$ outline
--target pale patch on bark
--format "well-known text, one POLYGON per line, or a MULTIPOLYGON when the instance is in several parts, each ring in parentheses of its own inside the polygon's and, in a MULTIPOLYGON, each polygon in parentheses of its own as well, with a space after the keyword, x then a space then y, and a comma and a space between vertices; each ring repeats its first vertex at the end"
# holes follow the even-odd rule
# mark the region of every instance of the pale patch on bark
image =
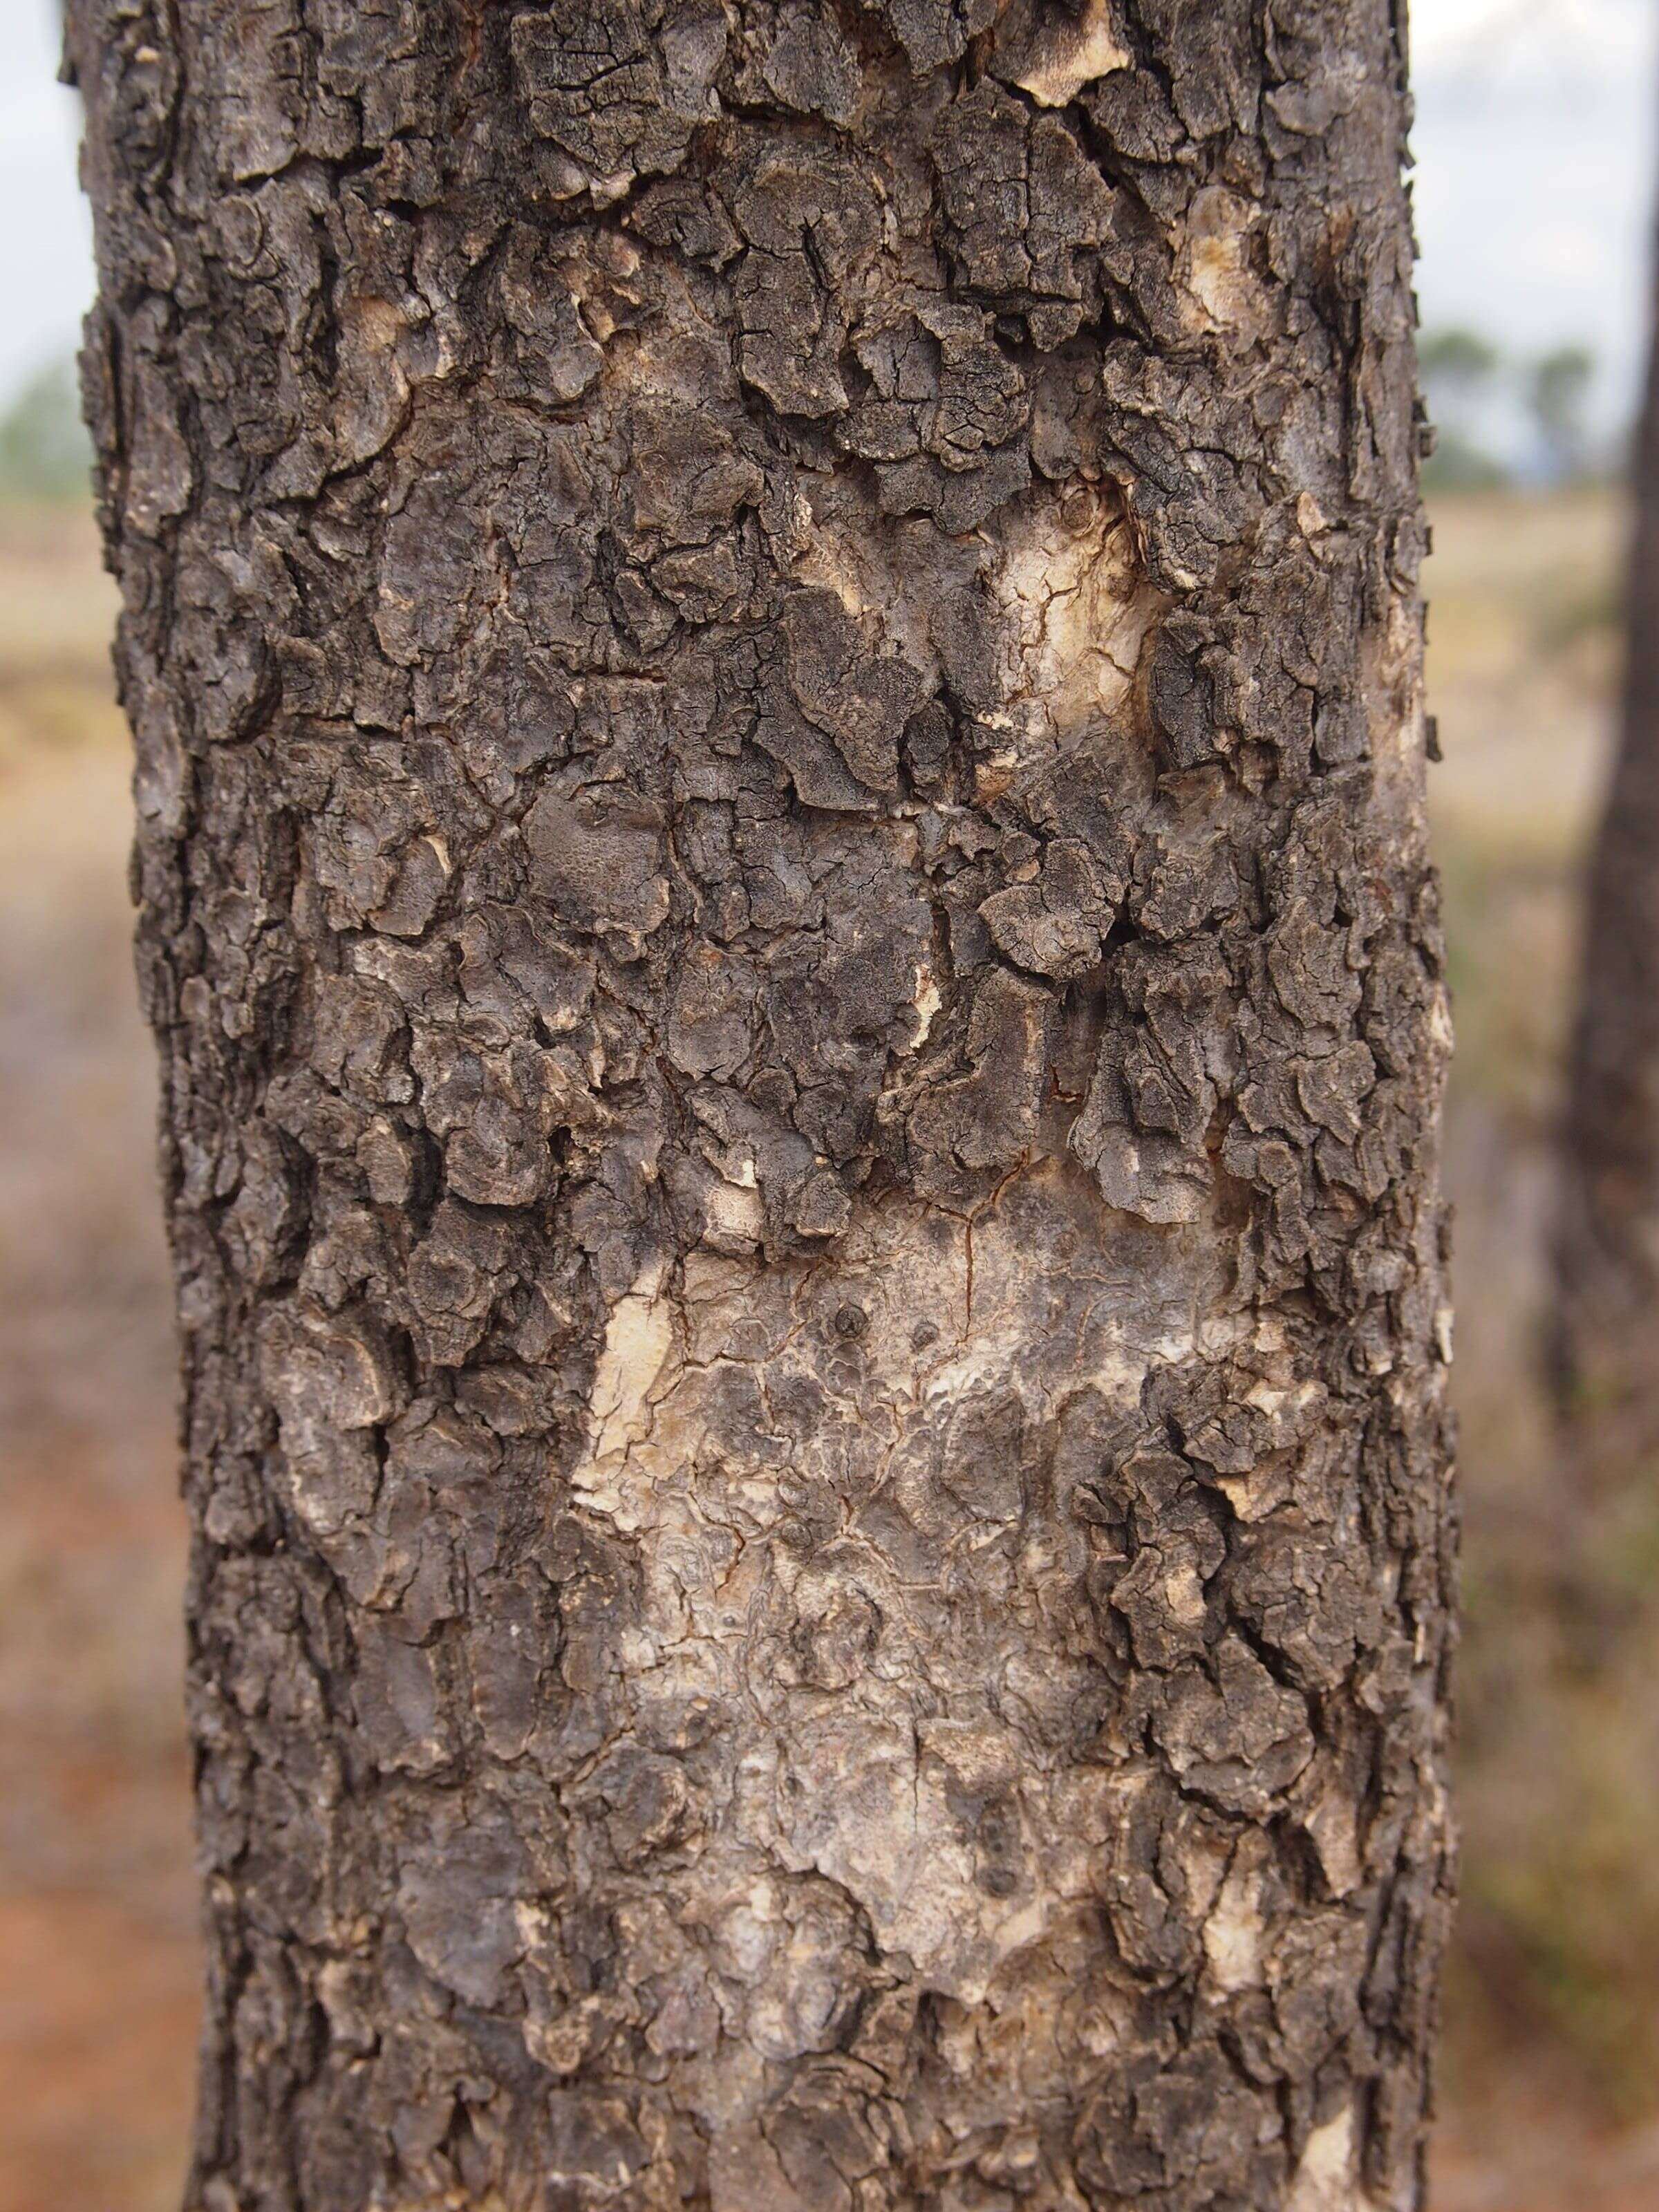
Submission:
POLYGON ((1302 1824, 1316 1849, 1328 1887, 1334 1897, 1345 1898, 1359 1887, 1363 1874, 1358 1847, 1357 1809, 1350 1798, 1338 1787, 1329 1790, 1302 1824))
POLYGON ((930 966, 921 963, 915 970, 915 1003, 916 1023, 911 1042, 912 1050, 919 1049, 930 1033, 933 1021, 944 1003, 937 980, 930 966))
POLYGON ((1131 65, 1133 56, 1118 42, 1112 27, 1108 0, 1091 0, 1079 20, 1060 33, 1054 51, 1043 56, 1014 81, 1043 107, 1064 107, 1091 82, 1131 65))
POLYGON ((884 1950, 908 1955, 929 1986, 975 2006, 1034 1956, 1089 1911, 1115 1776, 1054 1754, 1082 1684, 1061 1659, 1033 1665, 1027 1605, 1082 1563, 1068 1498, 1045 1498, 1036 1455, 1045 1428, 1081 1388, 1130 1413, 1152 1364, 1188 1358, 1214 1294, 1207 1238, 1150 1238, 1103 1210, 1074 1169, 1051 1162, 1020 1173, 972 1223, 907 1200, 861 1208, 832 1261, 816 1267, 692 1255, 678 1293, 649 1268, 613 1311, 593 1388, 594 1442, 574 1482, 585 1501, 640 1537, 644 1596, 641 1631, 622 1655, 627 1694, 641 1718, 695 1701, 741 1717, 742 1759, 697 1858, 699 1917, 748 1893, 763 1865, 825 1876, 855 1902, 884 1950), (1008 1856, 992 1866, 966 1808, 995 1806, 1008 1856), (791 1533, 805 1521, 819 1533, 807 1547, 791 1533))
POLYGON ((1355 2175, 1355 2115, 1351 2105, 1310 2133, 1285 2203, 1285 2212, 1379 2212, 1371 2197, 1359 2185, 1355 2175))
POLYGON ((1161 596, 1141 580, 1127 519, 1098 495, 1076 487, 1066 499, 1047 495, 1033 500, 1018 528, 1009 527, 1007 550, 994 580, 1018 665, 1008 692, 1016 714, 1062 735, 1119 708, 1129 693, 1149 628, 1162 606, 1161 596))
POLYGON ((1189 1624, 1202 1620, 1206 1611, 1202 1582, 1191 1565, 1182 1565, 1165 1577, 1164 1589, 1170 1613, 1176 1620, 1189 1624))
POLYGON ((1421 653, 1421 614, 1415 599, 1399 593, 1391 595, 1384 621, 1369 629, 1361 645, 1368 679, 1364 687, 1370 754, 1376 769, 1374 806, 1416 845, 1422 843, 1427 768, 1426 727, 1421 653))
POLYGON ((589 1449, 570 1479, 589 1508, 622 1518, 624 1501, 618 1483, 629 1454, 650 1432, 648 1396, 663 1370, 673 1343, 674 1311, 663 1293, 664 1268, 660 1260, 647 1263, 630 1290, 614 1306, 596 1370, 590 1400, 592 1437, 589 1449))
POLYGON ((1218 1990, 1230 1994, 1259 1983, 1261 1978, 1261 1944, 1264 1929, 1261 1891, 1264 1852, 1259 1834, 1243 1838, 1232 1856, 1215 1903, 1204 1925, 1203 1942, 1211 1972, 1218 1990))
POLYGON ((340 309, 340 400, 335 424, 336 465, 360 465, 383 449, 405 420, 411 387, 400 356, 400 347, 410 326, 407 317, 392 301, 371 296, 348 301, 340 309))
POLYGON ((764 1204, 753 1183, 753 1169, 750 1170, 750 1181, 725 1179, 709 1187, 703 1198, 706 1218, 705 1238, 720 1249, 757 1249, 763 1235, 765 1224, 764 1204))
POLYGON ((1218 186, 1200 191, 1194 200, 1180 264, 1184 288, 1195 309, 1194 327, 1223 334, 1236 343, 1249 343, 1259 337, 1266 327, 1267 308, 1261 287, 1249 263, 1249 243, 1253 212, 1242 198, 1218 186))

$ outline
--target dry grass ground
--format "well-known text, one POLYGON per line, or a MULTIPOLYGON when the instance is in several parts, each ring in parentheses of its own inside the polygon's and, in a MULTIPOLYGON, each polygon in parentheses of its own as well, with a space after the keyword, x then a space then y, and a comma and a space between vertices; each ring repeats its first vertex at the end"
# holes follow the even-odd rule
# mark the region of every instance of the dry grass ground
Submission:
MULTIPOLYGON (((83 518, 0 517, 0 2212, 157 2212, 176 2202, 188 2100, 195 1977, 184 1758, 177 1696, 182 1528, 174 1499, 167 1294, 150 1168, 151 1064, 132 1006, 124 885, 127 819, 124 736, 109 698, 104 644, 112 610, 83 518)), ((1431 676, 1447 758, 1432 784, 1458 988, 1462 1053, 1448 1134, 1449 1179, 1459 1212, 1460 1399, 1464 1425, 1469 1626, 1463 1684, 1468 1902, 1454 1972, 1437 2199, 1443 2212, 1650 2212, 1659 2199, 1659 1720, 1652 1694, 1659 1508, 1642 1480, 1592 1521, 1573 1508, 1531 1370, 1555 1073, 1571 978, 1576 876, 1601 772, 1616 659, 1617 501, 1589 495, 1545 502, 1466 498, 1437 509, 1431 676)))
POLYGON ((113 598, 98 571, 89 520, 9 517, 0 520, 0 2212, 155 2212, 176 2203, 196 2008, 185 1759, 178 1711, 182 1526, 174 1495, 166 1275, 150 1164, 153 1085, 150 1051, 134 1009, 124 872, 128 832, 124 733, 110 698, 106 641, 113 598))
POLYGON ((1447 757, 1431 787, 1457 996, 1459 1054, 1448 1125, 1448 1182, 1456 1206, 1467 1626, 1462 1678, 1464 1902, 1450 1986, 1441 2203, 1446 2212, 1650 2212, 1659 2196, 1659 1715, 1650 1688, 1659 1661, 1659 1480, 1637 1466, 1592 1504, 1572 1479, 1534 1371, 1550 1199, 1550 1138, 1575 979, 1580 875, 1610 743, 1620 657, 1617 616, 1624 520, 1620 501, 1600 494, 1532 503, 1493 495, 1442 504, 1431 570, 1431 684, 1447 757))

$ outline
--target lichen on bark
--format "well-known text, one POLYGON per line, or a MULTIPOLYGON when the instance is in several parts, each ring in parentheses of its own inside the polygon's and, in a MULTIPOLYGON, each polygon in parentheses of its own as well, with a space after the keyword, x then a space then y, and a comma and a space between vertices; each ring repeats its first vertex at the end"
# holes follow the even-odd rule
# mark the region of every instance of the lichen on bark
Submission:
POLYGON ((1402 32, 1386 1, 550 0, 544 5, 72 0, 103 285, 86 357, 137 767, 141 979, 161 1050, 163 1164, 179 1288, 192 1560, 190 1669, 210 1971, 192 2206, 198 2212, 685 2205, 726 2212, 1403 2208, 1416 2203, 1449 1846, 1443 1775, 1449 1542, 1434 1129, 1445 1034, 1435 889, 1425 852, 1402 32))

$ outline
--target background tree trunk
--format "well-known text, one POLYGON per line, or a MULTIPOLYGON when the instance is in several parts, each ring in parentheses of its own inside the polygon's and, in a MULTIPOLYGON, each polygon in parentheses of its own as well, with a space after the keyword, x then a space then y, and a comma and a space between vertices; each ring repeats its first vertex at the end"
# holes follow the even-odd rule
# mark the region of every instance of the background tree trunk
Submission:
POLYGON ((211 1967, 192 2206, 205 2211, 605 2205, 764 2212, 1048 2206, 1401 2208, 1415 2203, 1448 1850, 1442 1763, 1449 1528, 1434 1127, 1446 1030, 1423 805, 1402 10, 1383 0, 990 2, 557 0, 543 8, 325 0, 74 0, 103 290, 86 352, 137 768, 141 975, 162 1053, 164 1168, 179 1285, 194 1554, 189 1652, 211 1967))
POLYGON ((1550 1329, 1556 1377, 1566 1411, 1594 1417, 1598 1458, 1650 1450, 1659 1443, 1659 326, 1656 323, 1634 465, 1634 519, 1627 600, 1627 659, 1620 750, 1588 877, 1588 908, 1577 1024, 1571 1058, 1561 1149, 1556 1297, 1550 1329))

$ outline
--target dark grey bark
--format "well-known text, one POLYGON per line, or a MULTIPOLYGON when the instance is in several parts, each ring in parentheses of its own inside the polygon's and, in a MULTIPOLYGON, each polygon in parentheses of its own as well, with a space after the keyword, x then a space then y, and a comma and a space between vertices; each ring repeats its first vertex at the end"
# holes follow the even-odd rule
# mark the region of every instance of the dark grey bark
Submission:
POLYGON ((87 354, 137 765, 141 970, 164 1070, 163 1153, 183 1318, 192 1565, 190 1662, 211 1974, 192 2205, 204 2212, 604 2205, 762 2212, 1067 2207, 1403 2208, 1416 2203, 1449 1846, 1443 1768, 1449 1529, 1435 1120, 1447 1029, 1426 855, 1402 27, 1389 0, 798 3, 75 0, 103 283, 87 354))
POLYGON ((1590 865, 1578 1009, 1562 1133, 1555 1297, 1549 1332, 1564 1409, 1582 1421, 1583 1444, 1600 1461, 1645 1451, 1659 1442, 1659 320, 1656 317, 1633 471, 1634 517, 1627 590, 1626 666, 1619 751, 1590 865))

